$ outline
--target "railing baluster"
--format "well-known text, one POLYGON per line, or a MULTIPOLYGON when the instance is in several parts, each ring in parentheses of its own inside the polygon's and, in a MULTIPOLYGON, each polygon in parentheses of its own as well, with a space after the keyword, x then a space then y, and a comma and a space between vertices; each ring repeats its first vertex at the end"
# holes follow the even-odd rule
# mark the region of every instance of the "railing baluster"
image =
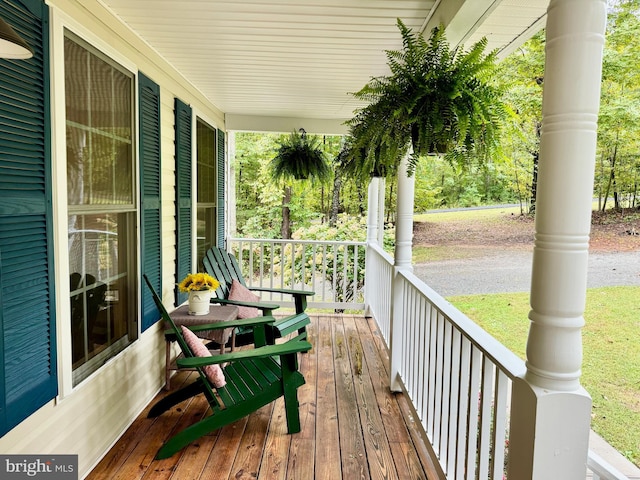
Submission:
POLYGON ((427 377, 425 373, 425 356, 427 353, 427 325, 425 321, 425 312, 426 308, 424 299, 412 290, 412 300, 416 307, 416 316, 419 328, 416 337, 417 352, 414 359, 417 359, 417 363, 414 367, 417 371, 417 393, 416 410, 420 412, 424 411, 426 392, 426 385, 425 381, 427 377))
POLYGON ((429 368, 430 394, 429 403, 427 433, 433 438, 436 426, 436 404, 438 400, 438 393, 437 364, 437 355, 438 327, 437 314, 434 307, 429 302, 429 320, 431 333, 430 337, 429 364, 429 368))
POLYGON ((441 460, 445 467, 448 463, 448 448, 449 442, 448 421, 450 414, 449 408, 450 404, 449 399, 451 391, 451 350, 452 328, 451 324, 445 321, 442 315, 443 321, 443 353, 442 360, 443 364, 442 387, 443 392, 442 397, 442 409, 440 426, 441 446, 441 460))
POLYGON ((316 267, 315 269, 316 262, 317 250, 317 246, 316 244, 312 244, 311 263, 312 268, 311 277, 311 287, 312 291, 316 291, 316 267))
POLYGON ((472 479, 476 478, 478 444, 479 424, 481 392, 481 380, 482 352, 474 346, 472 346, 471 365, 471 374, 469 402, 469 413, 467 418, 468 424, 467 433, 468 431, 467 458, 467 478, 472 479))
POLYGON ((493 388, 493 365, 486 356, 483 356, 482 383, 480 398, 481 405, 480 408, 478 462, 479 479, 489 478, 491 440, 491 435, 493 388))
POLYGON ((457 329, 453 329, 451 340, 451 358, 450 381, 449 415, 448 434, 449 441, 447 449, 447 470, 452 479, 454 477, 456 469, 457 449, 457 435, 458 431, 457 424, 460 412, 459 407, 460 397, 460 388, 459 384, 461 376, 461 367, 460 363, 461 357, 461 334, 457 329))
POLYGON ((492 478, 500 478, 504 473, 505 442, 506 438, 506 423, 508 379, 506 375, 500 370, 496 369, 496 380, 494 400, 493 437, 492 442, 493 446, 492 465, 492 478))
POLYGON ((471 396, 470 385, 471 387, 471 354, 472 344, 466 337, 462 336, 461 340, 460 365, 459 397, 460 399, 457 417, 458 428, 457 433, 456 460, 456 468, 455 479, 464 480, 465 470, 467 436, 468 414, 470 406, 471 396))

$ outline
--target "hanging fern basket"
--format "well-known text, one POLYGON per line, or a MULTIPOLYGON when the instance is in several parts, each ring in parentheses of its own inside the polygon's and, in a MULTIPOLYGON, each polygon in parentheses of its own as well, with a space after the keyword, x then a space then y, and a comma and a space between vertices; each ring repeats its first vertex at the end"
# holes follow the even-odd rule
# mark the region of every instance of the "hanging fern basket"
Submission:
POLYGON ((301 131, 292 133, 280 142, 276 155, 271 162, 271 166, 272 174, 275 179, 290 178, 297 180, 314 180, 325 181, 330 177, 331 169, 324 154, 320 140, 318 137, 308 135, 301 128, 301 131))

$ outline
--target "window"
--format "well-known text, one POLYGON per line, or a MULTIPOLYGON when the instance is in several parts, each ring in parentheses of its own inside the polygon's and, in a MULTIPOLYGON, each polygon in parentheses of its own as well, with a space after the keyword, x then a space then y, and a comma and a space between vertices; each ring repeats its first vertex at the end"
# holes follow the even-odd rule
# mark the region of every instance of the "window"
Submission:
POLYGON ((132 74, 94 50, 68 32, 65 38, 65 80, 66 118, 69 252, 72 350, 74 385, 79 383, 108 359, 126 347, 137 335, 136 312, 136 263, 136 222, 137 218, 133 147, 133 126, 134 78, 132 74))
POLYGON ((197 118, 197 258, 200 262, 208 248, 216 244, 216 170, 216 130, 201 120, 197 118))

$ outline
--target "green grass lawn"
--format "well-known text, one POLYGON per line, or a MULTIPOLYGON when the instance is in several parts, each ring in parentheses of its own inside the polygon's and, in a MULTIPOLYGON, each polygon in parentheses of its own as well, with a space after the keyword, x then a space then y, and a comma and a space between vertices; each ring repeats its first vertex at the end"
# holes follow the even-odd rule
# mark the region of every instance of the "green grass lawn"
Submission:
POLYGON ((520 215, 520 207, 506 207, 504 208, 492 208, 473 210, 461 210, 455 211, 445 210, 438 212, 423 214, 418 214, 414 215, 414 221, 445 222, 449 222, 461 220, 467 221, 468 220, 489 222, 493 221, 500 222, 504 216, 509 214, 520 215))
MULTIPOLYGON (((588 290, 586 310, 584 316, 586 324, 583 330, 583 366, 581 382, 592 398, 592 428, 631 461, 640 467, 640 287, 609 287, 588 290)), ((448 300, 524 360, 528 330, 529 293, 510 294, 478 295, 449 297, 448 300)))

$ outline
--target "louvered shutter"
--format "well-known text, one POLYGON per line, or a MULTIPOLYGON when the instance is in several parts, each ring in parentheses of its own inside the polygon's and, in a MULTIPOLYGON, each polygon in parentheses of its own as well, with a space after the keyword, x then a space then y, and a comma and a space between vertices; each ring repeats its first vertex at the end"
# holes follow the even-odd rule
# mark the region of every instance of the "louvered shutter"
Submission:
MULTIPOLYGON (((155 290, 161 295, 162 290, 161 279, 161 213, 160 209, 161 193, 160 105, 160 91, 159 86, 143 74, 139 72, 139 120, 140 130, 139 141, 141 166, 140 170, 141 194, 141 245, 142 273, 147 275, 155 290)), ((150 292, 142 281, 142 332, 161 318, 150 292)))
POLYGON ((0 186, 0 353, 2 360, 0 371, 0 437, 57 395, 56 346, 52 244, 52 209, 50 141, 48 7, 39 0, 9 1, 0 2, 0 16, 34 49, 35 55, 29 60, 0 60, 0 186))
POLYGON ((216 231, 217 235, 217 246, 221 248, 225 248, 225 194, 225 190, 226 186, 225 181, 225 134, 222 130, 218 130, 217 155, 217 227, 216 231))
MULTIPOLYGON (((192 135, 192 109, 176 97, 175 102, 175 148, 176 170, 176 285, 192 270, 192 135)), ((179 292, 176 287, 176 305, 184 302, 187 298, 187 294, 179 292)))

